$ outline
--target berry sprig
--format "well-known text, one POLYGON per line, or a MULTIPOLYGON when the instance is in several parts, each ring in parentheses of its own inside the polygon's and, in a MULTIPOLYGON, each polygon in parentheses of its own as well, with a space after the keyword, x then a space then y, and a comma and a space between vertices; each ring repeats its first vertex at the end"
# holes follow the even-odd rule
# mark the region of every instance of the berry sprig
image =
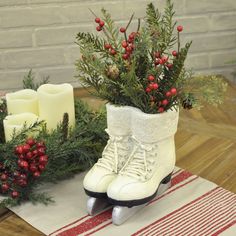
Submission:
POLYGON ((95 21, 98 25, 96 28, 97 31, 101 31, 103 28, 105 24, 104 20, 103 22, 98 16, 97 18, 96 16, 95 21))
POLYGON ((17 163, 17 169, 12 173, 0 162, 0 189, 1 193, 6 194, 10 193, 12 198, 17 198, 20 196, 21 188, 25 188, 28 184, 31 179, 38 178, 45 169, 48 162, 48 157, 46 154, 46 145, 41 141, 37 141, 29 137, 26 142, 22 144, 15 147, 15 153, 18 158, 17 163))

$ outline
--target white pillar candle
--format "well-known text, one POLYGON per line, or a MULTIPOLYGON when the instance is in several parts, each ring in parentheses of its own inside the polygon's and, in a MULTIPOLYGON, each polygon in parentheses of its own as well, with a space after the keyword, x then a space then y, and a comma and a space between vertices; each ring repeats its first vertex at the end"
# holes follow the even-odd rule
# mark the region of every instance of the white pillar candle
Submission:
POLYGON ((23 128, 25 124, 27 128, 28 127, 33 124, 40 119, 39 118, 39 117, 32 113, 22 113, 20 114, 10 115, 6 116, 4 120, 3 121, 4 128, 5 138, 6 141, 10 141, 14 132, 17 134, 23 129, 23 128))
POLYGON ((62 122, 64 113, 68 113, 69 117, 69 126, 73 127, 75 123, 75 117, 74 100, 73 87, 69 84, 66 83, 57 85, 49 84, 45 84, 40 86, 37 91, 38 91, 39 107, 39 116, 41 120, 45 120, 47 125, 47 129, 50 130, 54 129, 57 127, 58 123, 62 122))
POLYGON ((37 92, 33 90, 29 89, 23 89, 25 90, 20 90, 16 92, 11 93, 7 93, 6 96, 7 106, 8 114, 17 114, 27 112, 33 113, 36 115, 38 115, 38 101, 37 92))

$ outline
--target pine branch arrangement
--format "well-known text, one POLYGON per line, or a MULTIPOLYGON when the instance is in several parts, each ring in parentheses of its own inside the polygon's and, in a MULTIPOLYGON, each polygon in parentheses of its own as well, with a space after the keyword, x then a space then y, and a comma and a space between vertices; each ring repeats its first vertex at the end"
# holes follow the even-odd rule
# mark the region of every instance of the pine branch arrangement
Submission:
MULTIPOLYGON (((76 63, 78 73, 78 77, 84 86, 92 86, 95 90, 95 95, 114 104, 134 106, 139 108, 146 113, 161 113, 180 105, 186 108, 186 103, 183 103, 185 99, 193 101, 196 103, 200 100, 196 97, 198 94, 189 93, 187 89, 189 82, 192 78, 192 74, 184 68, 184 63, 191 45, 191 41, 182 46, 180 38, 183 27, 175 22, 173 18, 175 14, 173 5, 171 0, 166 0, 166 6, 162 15, 157 8, 151 3, 147 5, 146 16, 143 21, 139 19, 137 23, 137 31, 128 33, 129 27, 134 15, 131 15, 129 22, 125 27, 117 28, 109 13, 103 8, 101 12, 103 16, 99 17, 90 10, 94 16, 97 24, 96 29, 100 35, 95 35, 91 33, 78 33, 77 38, 77 43, 80 47, 82 56, 76 63)), ((201 83, 194 83, 197 89, 201 83)), ((211 86, 210 81, 207 85, 211 86)), ((220 84, 217 88, 221 88, 220 84)))
POLYGON ((2 142, 0 144, 0 194, 6 197, 0 204, 2 206, 13 206, 18 205, 25 201, 30 201, 33 203, 39 203, 48 204, 54 200, 44 193, 37 191, 38 187, 44 183, 50 182, 55 183, 61 180, 70 178, 76 174, 89 168, 95 163, 101 154, 107 140, 107 136, 104 131, 106 124, 106 116, 104 110, 98 112, 94 112, 83 102, 77 99, 75 103, 76 117, 76 126, 71 130, 68 129, 68 114, 64 113, 63 122, 53 132, 49 134, 44 127, 43 121, 37 122, 30 127, 24 127, 20 133, 14 136, 12 140, 6 143, 2 142), (36 137, 28 139, 29 133, 37 133, 36 137), (42 152, 45 153, 37 160, 37 153, 42 152), (41 170, 40 172, 33 170, 35 166, 41 170), (34 150, 38 150, 35 155, 34 150), (28 157, 30 161, 26 162, 28 157), (27 152, 23 151, 27 148, 27 152))

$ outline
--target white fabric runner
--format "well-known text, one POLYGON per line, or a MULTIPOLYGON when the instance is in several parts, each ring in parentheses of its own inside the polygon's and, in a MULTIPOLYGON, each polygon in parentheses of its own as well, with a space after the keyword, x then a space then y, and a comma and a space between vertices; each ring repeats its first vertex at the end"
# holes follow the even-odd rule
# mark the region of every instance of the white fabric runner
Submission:
POLYGON ((113 226, 111 220, 111 209, 105 210, 101 213, 95 216, 88 216, 86 212, 86 204, 87 198, 83 190, 82 181, 85 173, 80 174, 72 179, 61 182, 56 185, 46 185, 41 189, 54 197, 55 203, 48 206, 44 206, 40 204, 34 205, 27 203, 11 209, 14 212, 34 227, 47 235, 58 236, 68 236, 85 235, 108 236, 144 235, 148 236, 155 235, 162 236, 167 235, 172 236, 176 235, 207 236, 211 235, 236 236, 236 195, 226 190, 219 187, 215 184, 183 170, 176 168, 172 178, 172 186, 162 195, 158 197, 136 215, 120 226, 113 226))

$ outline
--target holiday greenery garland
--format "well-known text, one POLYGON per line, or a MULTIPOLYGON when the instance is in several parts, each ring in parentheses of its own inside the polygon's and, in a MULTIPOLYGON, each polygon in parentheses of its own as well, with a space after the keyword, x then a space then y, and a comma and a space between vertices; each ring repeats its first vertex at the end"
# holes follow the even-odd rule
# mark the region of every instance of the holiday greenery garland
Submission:
MULTIPOLYGON (((76 122, 74 129, 69 129, 68 122, 68 114, 64 113, 63 122, 53 132, 49 133, 46 131, 44 121, 38 122, 29 127, 24 127, 21 133, 14 136, 12 140, 5 143, 3 125, 3 119, 7 116, 6 102, 3 97, 0 101, 0 194, 5 198, 0 202, 0 206, 12 206, 17 205, 25 201, 30 201, 34 203, 40 202, 46 204, 50 203, 53 199, 45 194, 38 191, 38 187, 45 183, 51 182, 55 183, 61 180, 69 178, 78 173, 85 170, 93 165, 101 154, 107 140, 107 136, 104 131, 106 124, 106 119, 104 109, 97 112, 92 112, 85 103, 76 98, 75 104, 76 122), (29 133, 38 132, 34 138, 29 138, 29 133)), ((30 87, 37 89, 38 85, 32 83, 33 79, 32 74, 27 74, 31 77, 26 77, 28 82, 26 88, 30 87)))
POLYGON ((83 82, 84 86, 92 86, 95 90, 95 95, 114 104, 134 106, 139 108, 146 113, 161 113, 176 106, 181 105, 185 108, 189 109, 206 101, 216 105, 222 101, 223 94, 226 89, 225 83, 219 79, 213 81, 210 76, 205 79, 207 86, 200 90, 207 96, 202 96, 197 90, 201 87, 202 81, 196 82, 191 73, 185 69, 184 65, 191 43, 189 42, 182 46, 180 40, 180 35, 184 27, 180 25, 176 27, 176 23, 173 19, 175 13, 173 7, 171 0, 167 0, 165 9, 162 15, 151 3, 147 5, 146 16, 142 23, 140 18, 137 23, 137 31, 128 33, 129 27, 134 15, 132 15, 126 27, 117 28, 109 13, 104 9, 102 9, 102 19, 91 11, 95 18, 97 25, 96 29, 101 35, 79 32, 77 35, 77 43, 81 49, 82 57, 77 62, 78 78, 83 82), (196 86, 192 90, 188 89, 192 86, 196 86), (215 91, 220 93, 215 95, 215 91), (216 96, 221 99, 215 99, 216 96))

